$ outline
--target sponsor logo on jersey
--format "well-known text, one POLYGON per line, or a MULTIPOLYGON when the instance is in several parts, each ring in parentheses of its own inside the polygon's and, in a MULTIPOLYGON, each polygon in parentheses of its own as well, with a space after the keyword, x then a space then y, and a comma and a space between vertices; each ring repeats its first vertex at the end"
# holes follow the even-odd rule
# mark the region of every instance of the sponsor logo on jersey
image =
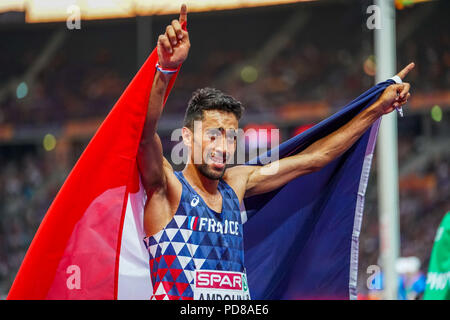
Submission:
POLYGON ((190 203, 192 207, 196 207, 198 204, 200 200, 198 196, 194 196, 190 203))
POLYGON ((250 299, 245 273, 213 270, 196 270, 195 279, 194 299, 199 300, 239 300, 250 299))
POLYGON ((196 274, 196 288, 206 288, 221 289, 242 290, 243 287, 242 282, 242 273, 228 272, 206 271, 197 271, 196 274))

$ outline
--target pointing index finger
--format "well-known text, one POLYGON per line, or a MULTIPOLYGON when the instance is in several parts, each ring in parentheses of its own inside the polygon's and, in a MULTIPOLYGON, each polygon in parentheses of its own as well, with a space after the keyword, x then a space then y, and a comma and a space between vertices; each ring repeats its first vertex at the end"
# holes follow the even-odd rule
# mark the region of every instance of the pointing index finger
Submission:
POLYGON ((403 80, 406 76, 415 66, 416 65, 412 62, 409 64, 396 75, 398 76, 403 80))
POLYGON ((181 7, 180 12, 179 21, 181 25, 186 22, 187 22, 187 8, 186 4, 183 3, 181 7))

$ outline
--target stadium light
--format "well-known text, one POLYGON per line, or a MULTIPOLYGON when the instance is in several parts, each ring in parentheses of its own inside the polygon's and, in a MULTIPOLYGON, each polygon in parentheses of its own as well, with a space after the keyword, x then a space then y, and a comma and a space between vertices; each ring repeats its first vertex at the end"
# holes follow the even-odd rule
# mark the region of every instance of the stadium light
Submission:
POLYGON ((178 13, 180 7, 182 3, 187 3, 190 12, 196 12, 233 9, 285 4, 292 3, 317 1, 315 0, 182 0, 160 1, 136 0, 97 0, 93 1, 73 0, 27 0, 25 5, 25 0, 2 0, 0 6, 0 12, 15 11, 26 12, 26 22, 34 23, 37 22, 47 22, 66 21, 71 13, 71 8, 75 6, 80 10, 82 20, 105 19, 134 17, 144 15, 161 15, 178 13))

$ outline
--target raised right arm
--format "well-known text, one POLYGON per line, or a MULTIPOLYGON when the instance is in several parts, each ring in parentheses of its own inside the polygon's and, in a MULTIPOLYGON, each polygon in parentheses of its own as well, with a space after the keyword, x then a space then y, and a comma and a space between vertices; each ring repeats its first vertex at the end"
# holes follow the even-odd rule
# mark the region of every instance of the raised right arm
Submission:
POLYGON ((159 119, 163 108, 165 92, 166 92, 171 75, 166 75, 158 71, 156 71, 155 77, 150 95, 147 115, 143 130, 142 136, 139 147, 137 159, 138 163, 138 167, 141 174, 142 182, 148 194, 153 192, 157 188, 162 187, 165 183, 163 168, 163 162, 164 162, 162 146, 160 139, 156 131, 159 119))
MULTIPOLYGON (((147 193, 150 193, 158 188, 164 187, 165 181, 163 166, 166 161, 163 157, 163 152, 161 142, 157 132, 157 127, 162 111, 164 103, 164 98, 172 75, 156 70, 155 76, 150 94, 147 115, 143 130, 142 136, 137 157, 139 170, 147 193)), ((184 61, 187 57, 190 47, 189 35, 182 27, 187 18, 187 6, 183 4, 181 8, 179 20, 173 20, 171 24, 166 27, 165 33, 159 36, 157 47, 159 66, 165 70, 176 70, 184 61)))
MULTIPOLYGON (((172 75, 156 70, 155 76, 150 94, 146 120, 144 126, 137 157, 137 162, 143 185, 147 194, 147 200, 144 213, 144 229, 148 236, 160 230, 169 221, 179 192, 181 195, 181 186, 174 174, 171 165, 163 156, 162 144, 157 133, 157 128, 164 104, 164 98, 172 75)), ((175 70, 182 64, 187 57, 190 47, 189 35, 183 26, 186 22, 187 14, 186 5, 182 4, 179 20, 173 20, 171 24, 167 26, 165 34, 159 36, 157 47, 159 67, 164 70, 175 70)))

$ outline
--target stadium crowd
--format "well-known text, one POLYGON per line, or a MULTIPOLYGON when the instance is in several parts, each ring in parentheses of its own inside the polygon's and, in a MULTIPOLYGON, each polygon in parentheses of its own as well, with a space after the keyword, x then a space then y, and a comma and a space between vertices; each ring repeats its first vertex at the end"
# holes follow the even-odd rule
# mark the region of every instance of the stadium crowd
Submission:
MULTIPOLYGON (((350 18, 359 12, 354 8, 341 14, 338 24, 331 30, 323 30, 322 19, 309 19, 304 27, 289 38, 276 57, 262 67, 255 66, 253 79, 245 81, 238 75, 230 75, 220 84, 223 91, 228 92, 243 102, 249 114, 272 110, 297 101, 325 101, 335 109, 340 107, 373 85, 374 63, 371 34, 359 20, 350 18), (353 37, 335 36, 351 33, 353 37)), ((87 26, 84 34, 69 34, 63 46, 30 84, 28 95, 19 100, 15 94, 10 94, 0 110, 0 123, 39 125, 95 116, 104 117, 130 81, 135 69, 135 48, 130 49, 128 39, 133 38, 135 29, 126 24, 102 26, 87 26), (118 42, 126 44, 117 47, 118 42)), ((261 35, 265 16, 260 12, 261 17, 243 31, 242 27, 247 21, 235 16, 214 17, 219 25, 226 19, 234 19, 226 29, 217 27, 210 31, 217 34, 207 48, 202 44, 196 44, 196 32, 205 32, 212 18, 203 18, 192 21, 192 36, 193 49, 181 72, 165 112, 177 115, 184 112, 186 102, 193 91, 199 87, 210 86, 236 64, 252 65, 252 60, 270 37, 276 34, 277 28, 268 29, 268 35, 261 35), (244 32, 240 41, 231 36, 239 31, 244 32), (242 39, 253 38, 251 45, 242 39)), ((415 31, 413 41, 405 41, 399 45, 399 67, 416 60, 416 67, 407 80, 414 84, 415 93, 426 93, 450 88, 450 37, 447 32, 445 19, 436 18, 435 23, 425 25, 415 31)), ((23 44, 31 40, 26 33, 20 42, 20 33, 0 55, 0 60, 11 64, 2 71, 0 83, 5 84, 8 78, 17 77, 31 67, 37 55, 49 38, 48 31, 37 36, 40 40, 31 51, 25 49, 23 44), (12 58, 20 52, 17 58, 12 58)), ((281 25, 289 14, 285 12, 271 15, 272 26, 281 25)), ((331 9, 319 12, 330 20, 337 13, 331 9)), ((153 30, 159 30, 160 20, 155 20, 153 30)), ((318 14, 312 8, 311 15, 318 14)))
POLYGON ((0 271, 0 299, 4 299, 34 235, 48 208, 68 174, 68 168, 63 168, 48 154, 37 154, 34 147, 30 146, 22 149, 19 153, 3 148, 0 154, 0 271))
MULTIPOLYGON (((419 271, 423 274, 427 273, 430 256, 437 229, 443 217, 450 209, 450 153, 433 157, 424 165, 420 166, 412 173, 406 174, 400 177, 399 189, 400 195, 399 199, 400 235, 400 257, 417 257, 421 263, 419 271)), ((367 280, 371 274, 368 266, 375 265, 381 266, 380 253, 380 237, 378 207, 376 196, 377 187, 377 169, 375 156, 373 161, 371 175, 366 198, 364 214, 360 238, 358 292, 364 298, 371 292, 367 286, 367 280)), ((400 170, 403 163, 419 154, 420 150, 416 139, 412 140, 405 135, 399 141, 399 156, 400 170)))

